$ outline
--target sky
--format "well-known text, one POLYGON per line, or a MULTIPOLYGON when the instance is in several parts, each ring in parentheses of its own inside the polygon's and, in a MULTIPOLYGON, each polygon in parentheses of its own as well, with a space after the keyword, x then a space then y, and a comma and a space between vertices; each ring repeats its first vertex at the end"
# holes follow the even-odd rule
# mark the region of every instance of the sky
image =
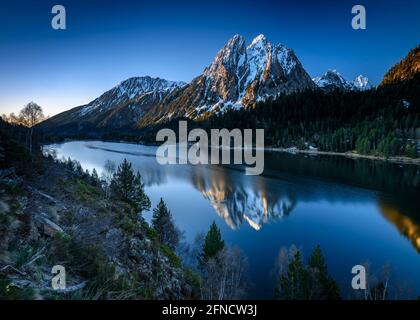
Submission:
POLYGON ((201 73, 227 41, 235 34, 242 34, 249 44, 255 36, 263 33, 272 44, 280 43, 292 48, 308 73, 313 77, 323 74, 328 69, 336 69, 347 79, 352 79, 361 74, 367 76, 374 85, 378 84, 387 70, 406 55, 410 49, 420 44, 420 0, 389 1, 385 0, 355 0, 313 1, 253 0, 172 1, 152 0, 143 1, 75 0, 34 1, 18 0, 4 0, 0 6, 0 113, 18 112, 27 102, 34 101, 42 106, 46 115, 52 115, 89 102, 128 77, 146 75, 172 80, 190 81, 201 73), (351 7, 356 4, 362 4, 366 7, 367 30, 354 30, 351 26, 351 7), (66 7, 66 30, 54 30, 51 26, 52 15, 51 10, 56 3, 66 7))

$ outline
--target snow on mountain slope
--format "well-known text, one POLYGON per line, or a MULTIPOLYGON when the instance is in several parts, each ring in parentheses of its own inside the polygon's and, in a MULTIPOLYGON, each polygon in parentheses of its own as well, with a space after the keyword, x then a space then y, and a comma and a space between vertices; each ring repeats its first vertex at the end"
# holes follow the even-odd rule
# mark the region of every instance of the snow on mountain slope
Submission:
POLYGON ((158 78, 152 78, 148 76, 143 77, 133 77, 126 80, 109 90, 93 101, 80 109, 79 113, 80 117, 86 115, 92 112, 101 112, 114 106, 120 105, 130 100, 141 98, 143 95, 153 93, 159 93, 166 94, 185 85, 185 83, 181 82, 170 81, 158 78))

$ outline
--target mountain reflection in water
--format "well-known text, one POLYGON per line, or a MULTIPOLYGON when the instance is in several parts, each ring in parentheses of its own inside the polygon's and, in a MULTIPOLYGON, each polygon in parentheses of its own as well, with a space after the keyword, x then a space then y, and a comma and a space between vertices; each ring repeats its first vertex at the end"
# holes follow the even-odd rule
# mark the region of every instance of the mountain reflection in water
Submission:
POLYGON ((382 213, 399 231, 403 235, 410 241, 415 249, 420 253, 420 223, 414 220, 414 218, 401 212, 399 208, 392 205, 381 199, 379 201, 379 208, 382 213))
POLYGON ((294 197, 290 194, 283 194, 280 192, 273 193, 268 189, 264 179, 256 178, 256 183, 252 184, 246 181, 239 181, 238 177, 227 174, 227 170, 207 170, 208 175, 196 170, 192 177, 192 183, 203 195, 205 199, 209 201, 218 215, 223 218, 226 223, 230 228, 235 229, 239 227, 245 220, 254 230, 259 230, 262 226, 270 220, 279 219, 288 215, 293 209, 296 203, 294 197))

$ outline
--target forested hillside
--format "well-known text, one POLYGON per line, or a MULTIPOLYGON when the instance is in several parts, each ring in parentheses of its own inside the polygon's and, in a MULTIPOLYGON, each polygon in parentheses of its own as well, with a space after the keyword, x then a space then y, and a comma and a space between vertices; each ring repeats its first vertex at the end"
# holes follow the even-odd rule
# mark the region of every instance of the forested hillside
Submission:
POLYGON ((344 152, 354 150, 362 154, 376 154, 388 156, 395 155, 406 155, 412 157, 417 157, 417 147, 416 139, 420 139, 420 73, 409 80, 362 92, 346 91, 335 91, 327 93, 319 90, 310 90, 291 95, 282 96, 276 100, 260 103, 255 108, 244 111, 238 111, 232 110, 222 115, 217 115, 205 121, 204 126, 210 128, 223 126, 229 128, 265 128, 266 146, 307 148, 312 146, 324 151, 344 152))

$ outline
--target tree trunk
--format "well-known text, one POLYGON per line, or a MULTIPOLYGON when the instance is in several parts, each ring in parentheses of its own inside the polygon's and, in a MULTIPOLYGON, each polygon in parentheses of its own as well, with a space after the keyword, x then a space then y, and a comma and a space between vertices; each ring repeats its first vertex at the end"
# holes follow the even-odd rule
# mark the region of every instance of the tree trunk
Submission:
POLYGON ((30 127, 29 132, 29 150, 32 155, 32 141, 33 131, 33 127, 30 127))

